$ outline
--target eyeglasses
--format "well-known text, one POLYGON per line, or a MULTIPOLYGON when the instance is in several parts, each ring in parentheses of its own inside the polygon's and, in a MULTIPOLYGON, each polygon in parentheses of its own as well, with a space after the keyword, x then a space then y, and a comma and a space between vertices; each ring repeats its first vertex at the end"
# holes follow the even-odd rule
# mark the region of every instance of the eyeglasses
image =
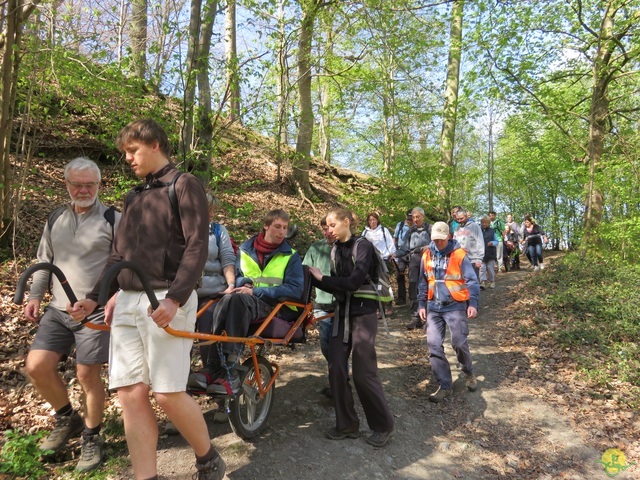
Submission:
POLYGON ((90 190, 95 188, 98 186, 99 182, 85 182, 87 183, 74 182, 67 180, 67 182, 72 188, 77 189, 85 188, 90 190))

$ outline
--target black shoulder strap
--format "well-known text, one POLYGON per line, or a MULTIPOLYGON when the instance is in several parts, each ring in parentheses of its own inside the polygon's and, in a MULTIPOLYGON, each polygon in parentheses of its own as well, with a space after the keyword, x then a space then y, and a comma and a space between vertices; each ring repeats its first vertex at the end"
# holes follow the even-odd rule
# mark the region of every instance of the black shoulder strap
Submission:
POLYGON ((110 206, 104 213, 104 217, 107 222, 111 226, 112 234, 112 241, 113 243, 114 234, 115 234, 114 230, 115 220, 115 213, 118 212, 117 208, 114 206, 110 206))
POLYGON ((49 215, 47 220, 47 224, 50 232, 51 232, 53 226, 57 219, 63 214, 67 207, 67 205, 61 205, 52 211, 49 215))
POLYGON ((171 206, 173 210, 175 216, 181 224, 179 209, 179 205, 175 185, 178 179, 184 172, 178 170, 178 172, 171 183, 168 193, 171 206))
POLYGON ((147 189, 152 188, 168 186, 169 187, 168 192, 169 200, 174 214, 179 223, 181 223, 179 209, 179 205, 175 185, 178 179, 184 172, 180 171, 179 170, 171 182, 163 183, 153 183, 150 185, 146 184, 135 187, 133 190, 129 191, 124 201, 125 208, 128 204, 132 196, 147 189))

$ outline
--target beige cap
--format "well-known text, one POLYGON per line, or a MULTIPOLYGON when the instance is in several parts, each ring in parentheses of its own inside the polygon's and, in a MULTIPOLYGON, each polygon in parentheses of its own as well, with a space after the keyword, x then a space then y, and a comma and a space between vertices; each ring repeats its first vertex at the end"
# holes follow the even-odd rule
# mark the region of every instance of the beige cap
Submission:
POLYGON ((444 222, 437 222, 432 226, 431 237, 432 240, 443 240, 448 239, 449 235, 449 226, 444 222))

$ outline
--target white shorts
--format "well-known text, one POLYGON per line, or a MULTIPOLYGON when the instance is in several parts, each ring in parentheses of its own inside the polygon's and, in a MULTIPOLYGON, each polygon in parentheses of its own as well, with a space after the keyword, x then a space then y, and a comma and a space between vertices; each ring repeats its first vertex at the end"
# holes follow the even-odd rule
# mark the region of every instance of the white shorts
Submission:
MULTIPOLYGON (((109 389, 115 389, 140 383, 150 385, 154 392, 168 393, 185 391, 190 367, 190 358, 193 339, 180 338, 166 333, 164 329, 158 327, 148 315, 147 310, 150 304, 145 292, 131 291, 118 292, 111 330, 111 336, 109 368, 109 389)), ((185 305, 179 307, 175 316, 170 324, 171 329, 194 332, 197 308, 197 295, 194 291, 185 305)), ((156 297, 160 300, 165 298, 167 290, 155 290, 156 297)))

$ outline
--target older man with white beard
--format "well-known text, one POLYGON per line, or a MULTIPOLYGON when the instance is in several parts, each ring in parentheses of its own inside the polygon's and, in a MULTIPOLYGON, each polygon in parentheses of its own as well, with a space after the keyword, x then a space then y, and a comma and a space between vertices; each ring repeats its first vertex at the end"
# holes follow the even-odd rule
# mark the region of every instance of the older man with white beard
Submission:
MULTIPOLYGON (((65 311, 68 300, 58 280, 54 276, 51 288, 53 298, 40 317, 41 301, 49 286, 50 278, 48 271, 40 270, 35 273, 29 299, 24 309, 27 320, 40 323, 26 360, 26 372, 37 391, 55 410, 56 426, 40 446, 41 452, 59 451, 70 438, 82 434, 83 439, 80 459, 76 467, 77 471, 87 471, 95 468, 102 462, 103 444, 99 434, 105 402, 105 388, 101 379, 102 364, 109 360, 109 333, 80 327, 65 311), (71 405, 66 386, 57 373, 57 365, 62 358, 70 353, 74 346, 76 350, 77 376, 85 395, 85 411, 84 420, 71 405)), ((92 160, 77 157, 66 165, 64 174, 66 186, 71 202, 55 209, 48 217, 37 252, 37 261, 52 263, 61 269, 78 297, 83 298, 94 286, 109 256, 114 234, 121 214, 97 200, 101 177, 99 168, 92 160)))

